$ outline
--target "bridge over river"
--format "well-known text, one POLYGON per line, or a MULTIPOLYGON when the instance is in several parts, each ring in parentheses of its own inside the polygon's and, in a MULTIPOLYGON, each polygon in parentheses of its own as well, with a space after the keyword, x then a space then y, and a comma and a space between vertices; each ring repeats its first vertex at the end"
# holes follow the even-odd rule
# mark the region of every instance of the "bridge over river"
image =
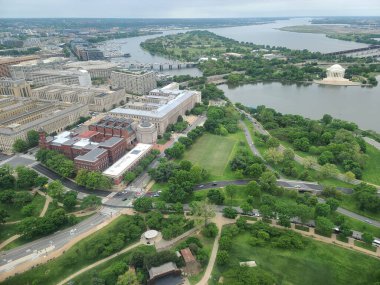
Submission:
POLYGON ((380 45, 372 45, 367 47, 354 49, 341 51, 326 53, 326 55, 344 55, 350 57, 380 57, 380 45))

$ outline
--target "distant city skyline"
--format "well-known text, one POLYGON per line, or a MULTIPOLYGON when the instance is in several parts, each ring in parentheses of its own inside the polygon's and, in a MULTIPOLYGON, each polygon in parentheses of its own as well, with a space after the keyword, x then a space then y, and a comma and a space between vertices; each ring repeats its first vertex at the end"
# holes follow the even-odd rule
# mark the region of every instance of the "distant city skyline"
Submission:
POLYGON ((187 1, 181 0, 177 1, 167 0, 144 0, 136 1, 110 0, 108 1, 100 0, 0 0, 0 18, 52 18, 56 17, 65 18, 77 17, 90 18, 212 18, 235 17, 288 17, 311 16, 380 16, 380 0, 363 0, 359 1, 347 0, 241 0, 234 1, 224 0, 197 0, 187 1))

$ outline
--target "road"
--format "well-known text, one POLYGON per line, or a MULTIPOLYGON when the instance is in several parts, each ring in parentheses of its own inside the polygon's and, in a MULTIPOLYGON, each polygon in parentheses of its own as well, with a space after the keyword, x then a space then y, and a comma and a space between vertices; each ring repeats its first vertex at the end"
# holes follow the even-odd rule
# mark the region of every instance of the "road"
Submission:
POLYGON ((380 143, 371 138, 365 137, 362 138, 369 144, 373 146, 379 150, 380 150, 380 143))
MULTIPOLYGON (((299 181, 293 180, 277 179, 277 185, 288 189, 292 189, 300 191, 306 191, 310 192, 319 193, 323 191, 323 186, 316 183, 317 182, 299 181)), ((251 180, 247 180, 242 179, 242 180, 218 181, 200 184, 195 186, 195 190, 209 189, 218 188, 224 187, 228 185, 244 185, 248 184, 251 180)), ((352 194, 354 190, 347 188, 337 187, 337 191, 338 190, 347 194, 352 194)))
MULTIPOLYGON (((135 197, 135 192, 141 191, 142 195, 144 188, 150 179, 149 175, 146 171, 137 178, 132 185, 131 189, 134 190, 126 193, 119 193, 100 190, 88 190, 46 168, 46 167, 32 159, 29 159, 28 164, 37 171, 53 180, 59 179, 65 187, 78 192, 88 194, 94 194, 101 197, 103 206, 102 211, 74 226, 16 248, 11 250, 7 251, 1 253, 0 268, 0 273, 10 271, 16 267, 25 263, 33 260, 61 248, 78 236, 89 231, 117 213, 124 208, 130 208, 135 197)), ((205 122, 206 117, 200 116, 194 123, 185 130, 185 134, 197 126, 205 122)), ((16 159, 16 162, 23 163, 26 158, 17 156, 10 159, 16 159)), ((158 166, 158 158, 150 164, 153 168, 158 166)), ((177 140, 178 136, 172 142, 173 145, 177 140)), ((163 153, 160 157, 164 157, 163 153)))
POLYGON ((61 176, 47 168, 43 165, 39 163, 37 163, 32 166, 33 170, 34 169, 38 172, 44 175, 53 180, 60 180, 64 186, 72 190, 83 193, 88 194, 94 194, 101 197, 105 197, 110 194, 110 191, 100 190, 88 190, 85 188, 76 184, 76 183, 68 179, 61 176))
MULTIPOLYGON (((237 108, 236 108, 240 113, 245 115, 253 124, 253 126, 257 132, 261 134, 271 136, 269 132, 265 130, 261 124, 254 118, 248 113, 244 111, 237 108)), ((305 164, 305 158, 302 157, 296 154, 295 153, 294 160, 297 162, 303 165, 305 164)), ((347 182, 347 179, 345 175, 341 173, 338 173, 335 178, 342 181, 347 182)), ((320 171, 322 166, 316 163, 313 163, 310 167, 315 170, 320 171)), ((354 179, 349 182, 353 184, 357 185, 363 182, 363 181, 356 179, 354 179)), ((378 190, 379 195, 380 193, 380 186, 368 182, 364 182, 366 183, 375 186, 378 190)), ((281 152, 287 148, 280 144, 279 148, 278 148, 281 152)), ((375 144, 375 140, 371 143, 376 147, 375 144)), ((368 139, 367 137, 366 141, 370 141, 369 137, 368 139)))
POLYGON ((101 212, 94 215, 78 224, 66 229, 57 232, 48 236, 29 243, 10 250, 9 251, 1 252, 0 259, 0 273, 8 271, 25 262, 30 261, 42 256, 51 251, 56 250, 62 247, 77 236, 84 233, 105 221, 109 216, 106 214, 101 212))

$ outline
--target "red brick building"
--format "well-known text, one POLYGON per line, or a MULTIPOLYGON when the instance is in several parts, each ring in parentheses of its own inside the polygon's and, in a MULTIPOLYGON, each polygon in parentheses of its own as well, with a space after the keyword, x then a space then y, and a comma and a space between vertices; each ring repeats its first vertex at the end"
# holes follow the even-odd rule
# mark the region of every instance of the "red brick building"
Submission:
POLYGON ((84 169, 94 171, 103 171, 115 162, 125 154, 127 150, 127 144, 125 138, 121 137, 105 137, 97 131, 87 131, 78 135, 67 131, 63 132, 56 136, 47 138, 44 132, 40 130, 40 136, 39 147, 47 149, 54 150, 61 153, 70 159, 73 160, 77 169, 84 169))
POLYGON ((97 122, 89 125, 89 130, 98 132, 106 138, 113 137, 121 137, 125 138, 127 143, 129 147, 133 145, 136 140, 136 136, 132 126, 133 121, 130 119, 110 117, 105 117, 97 122))

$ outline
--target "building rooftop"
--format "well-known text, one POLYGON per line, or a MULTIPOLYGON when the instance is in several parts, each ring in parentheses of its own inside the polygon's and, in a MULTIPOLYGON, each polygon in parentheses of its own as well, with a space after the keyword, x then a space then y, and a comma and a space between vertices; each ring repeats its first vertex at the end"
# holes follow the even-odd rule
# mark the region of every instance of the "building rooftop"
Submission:
POLYGON ((62 144, 67 141, 70 140, 71 136, 71 132, 67 131, 65 131, 61 133, 55 136, 54 135, 53 143, 60 144, 62 144))
POLYGON ((86 138, 88 139, 94 136, 95 135, 99 134, 100 133, 96 131, 92 131, 88 130, 89 131, 86 131, 80 134, 79 135, 80 138, 86 138))
POLYGON ((114 137, 112 137, 107 140, 103 142, 100 142, 99 145, 101 147, 111 147, 122 141, 124 141, 124 138, 114 137))
POLYGON ((164 274, 174 271, 179 270, 174 262, 168 262, 157 267, 153 267, 149 269, 149 275, 150 279, 152 279, 164 274))
POLYGON ((185 248, 180 251, 182 256, 183 256, 185 263, 195 262, 194 261, 196 260, 194 256, 190 250, 189 248, 185 248))
POLYGON ((78 156, 73 160, 78 160, 91 162, 95 162, 98 160, 99 156, 105 153, 107 153, 107 151, 106 149, 98 148, 98 147, 93 149, 87 153, 83 155, 78 156))
POLYGON ((134 148, 117 161, 111 166, 103 172, 104 175, 112 177, 118 177, 122 174, 133 164, 137 161, 152 148, 152 145, 148 144, 138 143, 134 148))
POLYGON ((180 94, 173 99, 167 102, 167 104, 161 105, 156 109, 150 111, 148 110, 135 109, 119 107, 114 109, 109 112, 112 114, 126 114, 140 116, 144 116, 157 118, 161 118, 163 117, 193 95, 196 91, 190 91, 184 90, 186 91, 181 91, 180 94))
POLYGON ((104 61, 98 60, 100 61, 89 60, 91 61, 81 62, 70 62, 65 65, 65 68, 81 68, 86 70, 99 69, 110 69, 114 68, 118 66, 117 64, 112 62, 104 61))

